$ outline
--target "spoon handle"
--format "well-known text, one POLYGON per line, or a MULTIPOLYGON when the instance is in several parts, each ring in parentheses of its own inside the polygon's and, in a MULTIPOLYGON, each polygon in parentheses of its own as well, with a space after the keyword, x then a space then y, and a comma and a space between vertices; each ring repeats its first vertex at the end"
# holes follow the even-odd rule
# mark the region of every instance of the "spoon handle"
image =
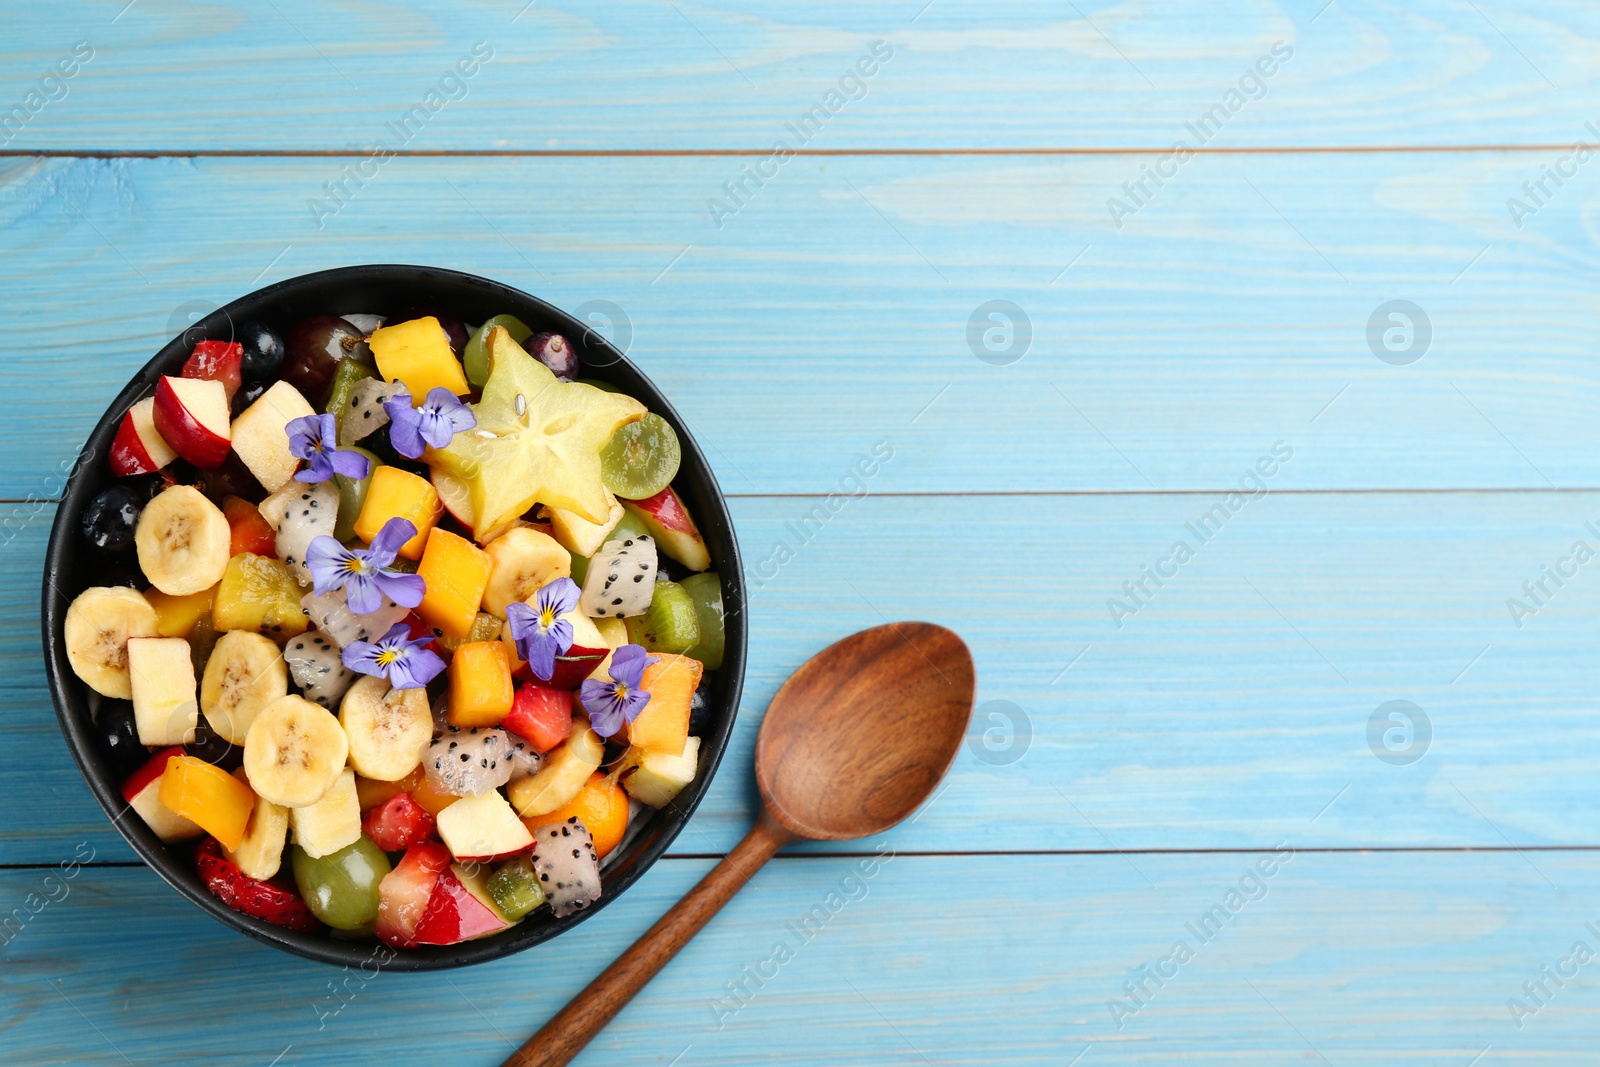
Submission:
POLYGON ((792 835, 764 812, 745 838, 675 906, 503 1063, 501 1067, 559 1067, 574 1058, 722 907, 792 835))

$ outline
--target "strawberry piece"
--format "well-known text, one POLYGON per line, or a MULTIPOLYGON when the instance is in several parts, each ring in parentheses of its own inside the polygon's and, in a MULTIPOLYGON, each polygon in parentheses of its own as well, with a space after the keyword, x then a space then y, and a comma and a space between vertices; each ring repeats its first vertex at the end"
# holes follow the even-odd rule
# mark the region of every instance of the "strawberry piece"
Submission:
POLYGON ((321 925, 301 898, 289 890, 278 885, 250 878, 223 855, 221 845, 213 838, 207 838, 195 851, 195 865, 200 878, 210 892, 228 906, 243 913, 292 930, 311 931, 319 929, 321 925))
POLYGON ((368 811, 363 818, 362 831, 385 852, 402 851, 417 843, 436 836, 435 818, 406 792, 401 792, 368 811))
POLYGON ((379 888, 380 897, 379 912, 375 926, 376 936, 387 944, 397 947, 410 947, 418 943, 413 937, 441 876, 450 866, 451 854, 441 843, 426 841, 412 845, 391 872, 383 878, 379 888))
POLYGON ((240 497, 228 495, 223 502, 223 511, 231 529, 230 556, 245 553, 269 557, 276 556, 276 533, 255 505, 240 497))
POLYGON ((524 684, 516 690, 511 711, 501 722, 503 728, 525 739, 540 753, 548 752, 567 739, 571 731, 574 693, 569 689, 562 689, 536 684, 524 684))
POLYGON ((466 888, 451 868, 440 871, 432 893, 412 935, 415 944, 448 945, 482 936, 504 928, 507 924, 466 888))
POLYGON ((193 379, 215 380, 223 383, 230 405, 242 381, 243 344, 239 343, 207 340, 197 343, 191 355, 182 368, 181 377, 193 379))

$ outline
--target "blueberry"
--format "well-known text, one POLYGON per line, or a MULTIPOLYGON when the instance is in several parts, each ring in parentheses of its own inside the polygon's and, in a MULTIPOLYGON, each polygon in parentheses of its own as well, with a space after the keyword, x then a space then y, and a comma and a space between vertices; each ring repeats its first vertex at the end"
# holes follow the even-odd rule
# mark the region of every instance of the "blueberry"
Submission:
POLYGON ((149 753, 138 741, 136 724, 131 703, 123 700, 106 700, 101 704, 95 725, 101 749, 119 778, 125 778, 145 762, 149 753))
POLYGON ((202 715, 197 724, 194 740, 184 745, 186 753, 206 761, 223 769, 231 771, 241 765, 243 757, 242 747, 234 745, 216 733, 202 715))
POLYGON ((237 391, 231 406, 232 414, 236 417, 263 395, 272 383, 268 381, 256 381, 246 380, 237 391))
POLYGON ((697 735, 703 735, 708 726, 711 712, 709 691, 710 683, 710 672, 704 672, 700 683, 692 695, 690 714, 690 732, 697 735))
POLYGON ((235 336, 243 346, 243 357, 241 367, 244 377, 253 381, 262 381, 276 376, 283 362, 285 354, 285 343, 278 333, 262 323, 252 321, 242 325, 235 336))
POLYGON ((125 551, 133 545, 135 530, 143 507, 149 498, 140 488, 118 482, 104 490, 91 501, 83 513, 83 534, 86 540, 95 547, 114 552, 125 551))

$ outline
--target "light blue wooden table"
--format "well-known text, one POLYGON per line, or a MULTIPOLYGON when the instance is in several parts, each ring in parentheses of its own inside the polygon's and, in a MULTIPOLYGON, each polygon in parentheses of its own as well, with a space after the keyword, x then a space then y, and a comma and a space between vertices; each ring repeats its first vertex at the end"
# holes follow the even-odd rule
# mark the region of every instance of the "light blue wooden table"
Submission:
POLYGON ((24 1064, 495 1064, 728 850, 753 816, 750 752, 764 705, 789 671, 835 637, 889 618, 928 618, 961 631, 979 662, 979 716, 946 788, 914 820, 876 841, 795 849, 770 867, 598 1040, 582 1063, 1440 1064, 1593 1063, 1600 996, 1600 433, 1596 433, 1600 174, 1600 123, 1600 7, 1558 0, 985 3, 411 2, 59 0, 5 7, 0 75, 0 382, 0 912, 44 903, 0 953, 0 1062, 24 1064), (120 383, 190 316, 273 280, 348 262, 432 263, 495 277, 593 317, 676 400, 729 492, 753 587, 747 701, 720 777, 674 850, 622 901, 570 936, 501 963, 441 975, 346 974, 265 949, 204 918, 137 861, 92 802, 59 737, 40 665, 37 595, 44 542, 65 468, 120 383), (808 941, 792 928, 872 852, 891 856, 808 941), (801 543, 794 526, 841 485, 855 496, 801 543), (856 458, 882 442, 894 455, 864 486, 845 481, 856 458))

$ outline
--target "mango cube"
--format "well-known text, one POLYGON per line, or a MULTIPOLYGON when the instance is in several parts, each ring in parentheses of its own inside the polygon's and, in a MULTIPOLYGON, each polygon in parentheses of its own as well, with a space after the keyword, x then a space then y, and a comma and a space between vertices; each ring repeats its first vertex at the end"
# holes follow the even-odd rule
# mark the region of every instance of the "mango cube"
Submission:
POLYGON ((300 604, 302 590, 286 565, 277 559, 242 552, 230 558, 221 581, 217 586, 211 609, 214 631, 246 630, 263 634, 281 642, 305 632, 310 623, 300 604))
POLYGON ((426 594, 415 612, 425 623, 442 631, 447 638, 466 638, 471 631, 492 569, 491 556, 465 539, 442 529, 432 529, 429 533, 417 573, 426 582, 426 594))
POLYGON ((511 711, 514 698, 510 659, 506 644, 497 640, 464 643, 455 652, 450 665, 449 700, 447 722, 461 728, 496 726, 511 711))
POLYGON ((157 619, 156 626, 158 635, 164 637, 189 637, 200 617, 211 611, 217 585, 199 592, 185 595, 167 594, 153 588, 145 592, 145 598, 156 611, 157 619))
POLYGON ((628 727, 629 743, 646 750, 677 756, 683 752, 688 739, 692 699, 704 670, 703 664, 687 656, 664 654, 645 669, 640 686, 650 694, 650 700, 628 727))
POLYGON ((400 555, 413 560, 420 559, 429 534, 442 513, 442 506, 437 493, 429 481, 405 470, 389 466, 378 466, 372 472, 365 500, 354 525, 355 535, 370 544, 390 518, 399 517, 410 520, 419 532, 398 551, 400 555))
POLYGON ((471 389, 461 364, 456 358, 447 335, 436 317, 429 316, 378 329, 371 335, 368 342, 380 372, 387 381, 400 380, 410 392, 414 405, 421 404, 432 387, 443 387, 456 396, 466 395, 471 389))
POLYGON ((199 825, 229 850, 237 849, 244 836, 256 798, 249 785, 225 771, 197 757, 182 755, 169 760, 160 781, 159 797, 163 806, 199 825))

